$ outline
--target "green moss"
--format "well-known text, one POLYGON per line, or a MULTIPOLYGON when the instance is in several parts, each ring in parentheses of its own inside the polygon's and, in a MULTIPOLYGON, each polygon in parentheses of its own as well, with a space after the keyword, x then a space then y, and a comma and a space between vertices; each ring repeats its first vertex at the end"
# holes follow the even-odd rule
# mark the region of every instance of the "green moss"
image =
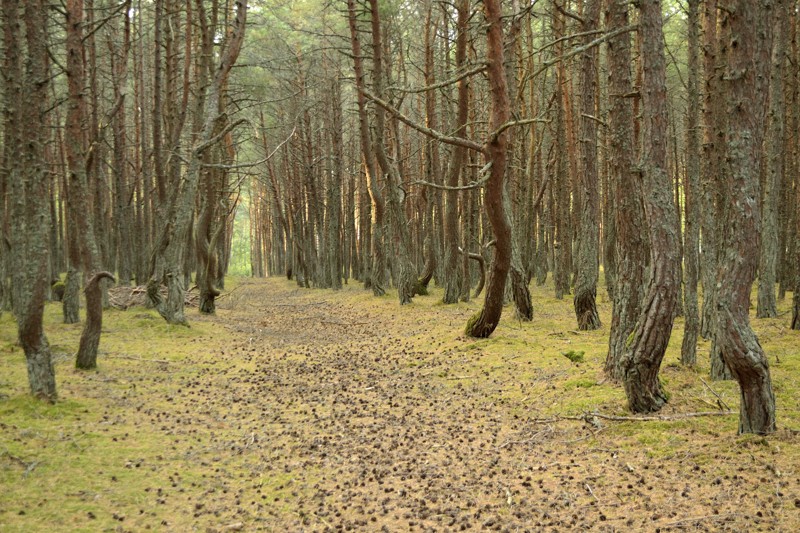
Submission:
POLYGON ((566 352, 561 352, 561 354, 574 363, 579 363, 584 362, 584 357, 585 351, 579 351, 571 350, 566 352))
POLYGON ((471 333, 474 325, 480 317, 483 311, 479 311, 472 315, 468 320, 464 330, 464 333, 469 336, 471 333))

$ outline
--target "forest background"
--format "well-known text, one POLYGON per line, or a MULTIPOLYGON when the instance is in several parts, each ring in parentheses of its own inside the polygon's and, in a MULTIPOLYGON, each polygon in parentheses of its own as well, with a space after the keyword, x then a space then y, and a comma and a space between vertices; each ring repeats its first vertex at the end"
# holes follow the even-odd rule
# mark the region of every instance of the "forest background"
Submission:
MULTIPOLYGON (((742 390, 740 432, 774 431, 774 401, 767 360, 749 324, 750 289, 758 273, 757 317, 776 317, 777 303, 796 282, 798 116, 796 4, 789 2, 744 3, 732 11, 713 2, 645 2, 633 9, 625 2, 442 3, 355 3, 203 1, 107 2, 72 0, 60 6, 44 1, 32 4, 4 3, 3 229, 7 247, 2 260, 4 305, 16 312, 33 395, 55 399, 55 384, 41 321, 44 298, 56 286, 67 323, 78 322, 80 280, 85 279, 89 314, 77 361, 79 368, 94 368, 107 280, 147 286, 147 300, 169 323, 186 325, 185 295, 194 275, 201 313, 212 313, 231 264, 256 276, 283 274, 303 287, 339 288, 352 278, 380 297, 394 285, 401 305, 426 292, 431 279, 444 288, 444 304, 467 300, 487 287, 483 308, 465 325, 468 336, 488 337, 498 325, 504 303, 512 300, 519 320, 532 320, 531 280, 540 285, 552 274, 558 300, 572 293, 578 330, 599 328, 596 299, 600 268, 613 306, 606 374, 624 385, 633 412, 655 412, 667 401, 657 377, 676 315, 686 315, 682 363, 695 365, 698 335, 711 339, 711 374, 714 379, 736 378, 742 390)), ((796 290, 791 327, 800 328, 796 290)))

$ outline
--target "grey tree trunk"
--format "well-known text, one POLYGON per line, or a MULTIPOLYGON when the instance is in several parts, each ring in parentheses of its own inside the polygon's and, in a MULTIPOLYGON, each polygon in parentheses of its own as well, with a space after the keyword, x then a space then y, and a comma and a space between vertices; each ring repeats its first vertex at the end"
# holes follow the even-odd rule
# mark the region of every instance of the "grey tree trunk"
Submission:
POLYGON ((45 117, 49 106, 50 81, 46 43, 47 13, 50 6, 46 0, 33 0, 23 3, 23 12, 16 0, 2 0, 5 63, 11 71, 4 73, 6 116, 4 143, 9 143, 17 157, 8 159, 12 166, 7 169, 10 211, 11 271, 13 298, 13 309, 17 320, 18 336, 26 357, 29 383, 32 396, 54 403, 57 397, 55 375, 48 343, 44 334, 43 319, 44 306, 49 284, 48 245, 50 224, 49 195, 50 172, 44 156, 47 137, 45 117))
POLYGON ((762 198, 761 243, 758 271, 758 291, 756 317, 761 318, 773 318, 777 316, 776 288, 779 239, 778 213, 780 193, 783 180, 784 160, 784 126, 785 114, 783 82, 783 64, 785 55, 788 18, 782 0, 776 0, 774 4, 774 45, 772 50, 770 71, 768 128, 766 142, 766 176, 762 198))
POLYGON ((758 263, 758 247, 760 215, 758 202, 763 120, 762 113, 765 95, 763 63, 768 64, 770 42, 768 10, 745 0, 733 0, 727 14, 731 40, 737 45, 729 48, 725 76, 728 122, 726 152, 729 168, 725 181, 728 193, 722 237, 723 249, 717 275, 717 297, 716 338, 725 361, 739 383, 741 396, 739 433, 770 433, 775 431, 775 406, 768 361, 749 323, 750 292, 758 263))
POLYGON ((672 195, 672 183, 667 171, 667 145, 668 119, 666 93, 666 68, 663 46, 662 9, 661 0, 643 0, 640 5, 640 33, 642 41, 642 65, 643 69, 642 100, 644 135, 640 165, 645 191, 645 211, 649 227, 652 272, 642 305, 642 310, 622 362, 624 373, 623 381, 630 409, 637 414, 659 411, 666 401, 657 375, 670 338, 678 301, 679 275, 679 256, 676 207, 672 195))
POLYGON ((79 344, 79 348, 76 359, 76 368, 81 369, 94 369, 97 365, 97 355, 102 327, 102 315, 103 311, 101 282, 104 278, 114 282, 114 276, 109 272, 104 271, 94 274, 85 286, 86 304, 86 320, 79 344))
MULTIPOLYGON (((598 50, 596 46, 582 53, 580 78, 581 94, 581 121, 580 150, 582 165, 579 194, 582 198, 582 209, 580 217, 580 229, 578 233, 577 274, 575 286, 574 305, 579 330, 594 330, 600 328, 601 324, 596 305, 596 296, 599 273, 599 197, 597 158, 597 134, 596 119, 598 98, 597 75, 598 50)), ((587 0, 584 6, 583 21, 583 28, 586 33, 594 31, 599 24, 601 0, 587 0)), ((584 44, 591 42, 593 35, 587 35, 584 40, 584 44)))

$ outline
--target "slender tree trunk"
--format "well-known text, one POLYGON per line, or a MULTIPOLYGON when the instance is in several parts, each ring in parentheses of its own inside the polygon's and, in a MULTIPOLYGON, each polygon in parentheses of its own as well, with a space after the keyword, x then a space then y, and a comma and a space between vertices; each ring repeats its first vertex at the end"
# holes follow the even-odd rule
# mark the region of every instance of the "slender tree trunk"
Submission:
POLYGON ((348 0, 348 17, 353 55, 359 119, 359 129, 364 165, 366 171, 367 187, 371 202, 371 222, 370 226, 371 236, 369 257, 371 257, 369 271, 365 280, 365 287, 371 288, 375 296, 381 296, 385 294, 385 277, 386 261, 383 248, 383 237, 385 204, 381 190, 378 183, 377 166, 372 153, 372 137, 370 131, 367 111, 366 98, 363 93, 365 86, 365 77, 363 65, 363 59, 357 25, 356 9, 354 0, 348 0))
POLYGON ((686 176, 684 184, 685 206, 685 233, 684 252, 685 274, 684 304, 685 326, 681 352, 681 363, 687 366, 695 366, 697 358, 696 352, 699 329, 698 300, 697 292, 698 282, 699 227, 700 217, 699 201, 700 191, 700 129, 699 124, 700 102, 699 87, 699 0, 688 0, 688 95, 688 103, 686 123, 686 176))
MULTIPOLYGON (((597 156, 597 140, 596 113, 598 97, 597 78, 597 63, 598 51, 595 46, 583 53, 581 59, 581 136, 580 143, 582 170, 580 179, 582 202, 582 207, 578 237, 577 272, 574 300, 574 306, 579 330, 597 330, 601 324, 596 305, 596 296, 599 271, 598 255, 599 239, 599 203, 597 156)), ((586 0, 583 16, 585 33, 594 30, 599 24, 601 0, 586 0)), ((587 35, 584 40, 585 45, 591 42, 593 35, 587 35)))
POLYGON ((502 312, 504 290, 511 262, 511 228, 503 203, 503 195, 508 144, 506 132, 500 132, 500 127, 509 120, 510 116, 507 83, 504 67, 503 35, 501 6, 499 0, 484 0, 484 12, 487 25, 487 69, 491 106, 489 125, 490 135, 486 145, 486 155, 491 166, 485 192, 485 208, 496 240, 494 259, 491 266, 483 309, 468 321, 466 328, 467 335, 480 338, 488 337, 498 325, 502 312))
MULTIPOLYGON (((555 208, 552 214, 554 221, 554 236, 552 244, 554 257, 553 274, 555 286, 555 298, 561 299, 570 292, 570 277, 572 270, 571 250, 572 246, 570 182, 569 140, 567 126, 568 100, 565 94, 568 81, 564 61, 557 64, 555 101, 556 109, 555 144, 557 142, 556 155, 555 174, 553 182, 555 201, 555 208)), ((564 16, 559 13, 553 15, 554 36, 558 42, 555 49, 557 57, 564 54, 563 38, 565 31, 564 16)))
POLYGON ((624 385, 630 409, 637 414, 657 411, 667 402, 657 375, 670 338, 677 304, 679 288, 677 214, 672 195, 672 183, 667 171, 667 142, 668 122, 666 92, 666 69, 663 46, 662 9, 660 0, 643 0, 640 5, 640 31, 642 42, 642 64, 643 150, 639 163, 645 189, 645 211, 649 227, 652 272, 642 305, 642 310, 622 362, 624 370, 624 385))
MULTIPOLYGON (((444 218, 445 240, 444 291, 443 302, 447 304, 457 303, 461 294, 462 283, 469 285, 469 280, 463 278, 459 251, 458 201, 459 191, 449 189, 446 193, 444 218)), ((466 62, 466 56, 468 36, 469 0, 459 0, 457 7, 457 29, 455 59, 456 72, 460 70, 466 62)), ((469 89, 467 79, 462 77, 457 86, 457 111, 455 129, 455 135, 461 137, 465 136, 469 110, 469 89)), ((447 186, 452 187, 458 187, 466 156, 466 148, 457 145, 453 150, 447 176, 447 186)))
POLYGON ((774 45, 772 49, 769 88, 769 102, 768 127, 766 143, 766 176, 762 199, 761 244, 758 272, 757 318, 773 318, 777 316, 776 288, 779 240, 778 213, 784 166, 784 116, 783 63, 785 54, 788 17, 782 0, 776 0, 773 7, 774 19, 774 45))
POLYGON ((726 230, 722 233, 723 251, 717 274, 717 301, 716 336, 724 359, 739 383, 741 396, 739 433, 770 433, 775 431, 775 402, 767 359, 749 323, 750 292, 757 268, 760 214, 758 202, 759 194, 759 170, 763 121, 761 115, 764 99, 764 55, 769 58, 769 11, 744 0, 734 0, 727 15, 732 46, 728 48, 727 66, 724 79, 726 88, 728 125, 726 158, 730 162, 725 184, 729 193, 724 211, 727 215, 723 226, 726 230))

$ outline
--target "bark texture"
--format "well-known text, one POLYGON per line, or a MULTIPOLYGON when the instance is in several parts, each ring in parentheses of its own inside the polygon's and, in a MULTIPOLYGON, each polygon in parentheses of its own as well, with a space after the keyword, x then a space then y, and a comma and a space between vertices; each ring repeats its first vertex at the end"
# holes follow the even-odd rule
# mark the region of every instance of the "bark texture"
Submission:
POLYGON ((768 27, 771 21, 769 10, 745 0, 734 0, 729 6, 728 20, 730 36, 725 77, 728 121, 726 154, 730 169, 724 179, 728 194, 722 238, 723 250, 717 274, 716 337, 724 359, 739 383, 741 396, 739 432, 764 434, 776 431, 775 406, 768 361, 749 323, 750 292, 758 264, 759 224, 761 220, 759 206, 759 166, 761 158, 761 136, 764 82, 758 67, 765 50, 769 50, 768 27))
POLYGON ((48 258, 49 230, 51 223, 49 205, 51 175, 45 157, 45 145, 47 141, 46 119, 49 103, 50 80, 46 42, 47 12, 50 6, 46 0, 32 0, 21 6, 14 0, 2 0, 2 11, 5 51, 5 65, 11 69, 4 76, 7 121, 4 142, 10 144, 17 156, 7 161, 12 164, 7 170, 10 211, 11 271, 14 313, 17 320, 18 337, 25 354, 31 395, 53 403, 57 398, 55 375, 49 346, 43 327, 44 306, 49 284, 48 258))
POLYGON ((489 175, 485 192, 485 208, 496 240, 494 259, 491 265, 483 309, 468 321, 466 328, 466 334, 473 337, 484 338, 490 335, 498 325, 502 312, 504 290, 511 262, 511 228, 503 203, 503 195, 507 155, 507 139, 506 132, 500 130, 501 126, 509 120, 510 116, 507 85, 504 63, 502 12, 499 0, 484 0, 484 11, 487 27, 487 68, 491 105, 489 125, 490 136, 486 144, 485 153, 490 164, 489 175))
MULTIPOLYGON (((574 306, 579 330, 594 330, 600 328, 601 324, 596 304, 596 296, 599 271, 599 196, 597 158, 597 138, 596 111, 599 91, 597 85, 597 65, 598 51, 597 47, 592 47, 582 53, 581 60, 580 84, 582 89, 581 100, 581 125, 580 146, 581 162, 580 191, 583 207, 580 217, 580 230, 578 234, 577 273, 575 285, 574 306)), ((588 0, 584 6, 584 32, 595 30, 599 23, 601 2, 597 0, 588 0)), ((584 44, 591 42, 592 36, 586 35, 584 44)))
POLYGON ((80 369, 94 369, 97 365, 97 353, 101 334, 103 309, 102 302, 102 291, 101 280, 107 279, 114 283, 114 276, 109 272, 103 271, 97 273, 88 281, 84 290, 86 298, 86 321, 81 336, 76 361, 76 367, 80 369))
POLYGON ((697 359, 696 351, 699 331, 698 285, 699 222, 701 213, 699 208, 700 166, 700 138, 699 121, 700 103, 699 86, 699 0, 688 0, 688 70, 687 77, 688 83, 687 92, 688 102, 686 122, 686 176, 684 184, 685 208, 684 260, 685 268, 684 310, 685 326, 681 350, 681 363, 687 366, 695 366, 697 359))
POLYGON ((623 360, 624 385, 630 409, 637 414, 657 411, 667 402, 657 375, 670 338, 678 301, 679 277, 679 262, 676 206, 673 200, 671 180, 667 172, 667 144, 668 120, 666 94, 666 67, 663 48, 662 8, 660 0, 643 0, 640 5, 640 30, 642 42, 642 63, 643 148, 640 165, 645 191, 645 211, 649 228, 652 273, 644 298, 641 312, 623 360))
MULTIPOLYGON (((609 95, 611 102, 609 117, 609 151, 611 158, 609 162, 610 180, 616 202, 614 221, 616 264, 616 279, 610 328, 609 347, 605 365, 605 374, 615 381, 622 380, 624 373, 622 359, 627 347, 628 340, 634 328, 641 309, 649 252, 642 200, 642 188, 640 176, 632 172, 634 157, 633 123, 634 119, 631 98, 627 96, 632 92, 630 67, 631 63, 630 34, 624 33, 609 41, 609 95)), ((621 0, 611 0, 607 6, 606 25, 613 29, 624 28, 629 22, 628 2, 621 0)))

